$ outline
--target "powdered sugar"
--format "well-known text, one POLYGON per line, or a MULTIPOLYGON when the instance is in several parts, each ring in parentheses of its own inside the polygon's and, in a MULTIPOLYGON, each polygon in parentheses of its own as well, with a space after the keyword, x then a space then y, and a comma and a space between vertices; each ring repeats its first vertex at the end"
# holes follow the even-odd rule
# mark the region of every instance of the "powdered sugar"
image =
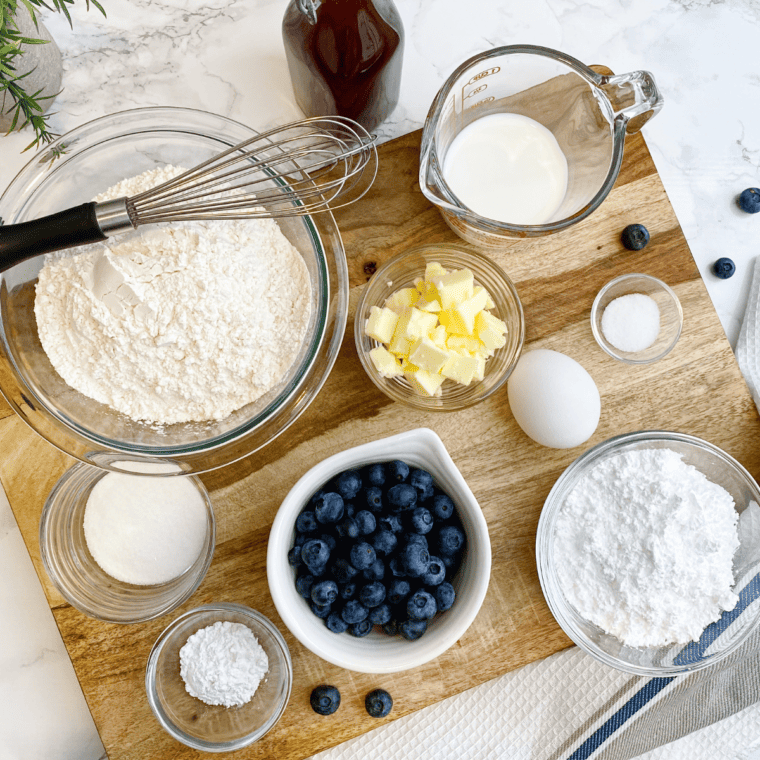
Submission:
POLYGON ((188 693, 209 705, 221 705, 227 707, 241 706, 250 701, 269 668, 268 657, 250 629, 244 624, 225 621, 218 621, 191 635, 180 650, 180 673, 188 693))
POLYGON ((559 582, 567 600, 579 614, 630 646, 658 646, 697 640, 706 626, 718 619, 723 611, 733 609, 738 600, 733 588, 732 558, 739 544, 737 533, 737 516, 731 494, 684 461, 677 452, 667 449, 649 449, 619 453, 597 464, 577 483, 560 510, 553 544, 559 582))
MULTIPOLYGON (((55 369, 71 387, 137 420, 165 423, 221 419, 272 389, 281 381, 299 353, 310 320, 311 286, 305 263, 272 219, 254 219, 156 225, 98 244, 48 256, 38 280, 35 308, 40 340, 55 369)), ((182 170, 165 166, 117 184, 96 200, 135 194, 178 174, 182 170)))

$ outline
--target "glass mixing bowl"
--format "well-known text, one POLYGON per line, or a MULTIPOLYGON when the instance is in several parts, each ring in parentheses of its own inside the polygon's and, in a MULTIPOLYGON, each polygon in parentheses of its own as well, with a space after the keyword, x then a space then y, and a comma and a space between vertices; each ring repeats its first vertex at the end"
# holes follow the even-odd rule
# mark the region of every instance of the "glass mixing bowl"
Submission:
MULTIPOLYGON (((312 288, 312 317, 304 343, 292 367, 278 385, 260 399, 237 410, 223 420, 159 426, 135 421, 69 387, 55 371, 40 344, 34 313, 35 283, 44 258, 33 258, 3 272, 0 284, 0 390, 16 413, 50 443, 78 459, 107 469, 124 470, 120 463, 135 460, 171 462, 162 474, 202 472, 223 466, 256 451, 285 430, 306 409, 322 387, 336 359, 344 333, 348 306, 348 280, 344 249, 333 215, 328 212, 312 216, 285 218, 277 221, 285 235, 301 254, 309 272, 312 288)), ((26 221, 85 202, 118 181, 166 164, 190 168, 216 153, 256 134, 250 128, 221 116, 185 108, 160 107, 124 111, 89 122, 58 139, 27 164, 0 198, 0 218, 7 224, 26 221), (53 161, 53 152, 61 149, 64 153, 53 161)))
POLYGON ((601 662, 623 671, 644 676, 671 676, 695 671, 715 664, 737 649, 760 624, 760 605, 756 604, 760 551, 754 506, 744 521, 742 515, 752 503, 760 504, 760 488, 744 467, 731 456, 712 444, 690 435, 663 431, 640 431, 616 436, 591 448, 572 463, 558 479, 546 499, 538 524, 536 550, 539 580, 549 608, 562 629, 579 646, 601 662), (708 479, 724 488, 732 496, 739 519, 738 530, 740 545, 734 556, 734 590, 740 598, 735 610, 725 611, 717 621, 707 626, 699 640, 685 645, 674 644, 657 647, 631 647, 581 616, 565 597, 557 573, 554 548, 557 520, 565 500, 582 477, 600 463, 623 452, 657 448, 671 449, 681 455, 684 462, 704 474, 708 479))

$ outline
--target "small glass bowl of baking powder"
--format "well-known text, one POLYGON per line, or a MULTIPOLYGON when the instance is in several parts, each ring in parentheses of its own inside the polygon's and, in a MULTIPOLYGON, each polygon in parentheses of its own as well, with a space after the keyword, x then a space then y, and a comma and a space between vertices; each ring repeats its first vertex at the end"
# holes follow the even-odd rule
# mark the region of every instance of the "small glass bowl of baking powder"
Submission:
POLYGON ((174 739, 197 750, 207 752, 226 752, 240 749, 257 741, 273 728, 283 714, 291 692, 293 672, 288 646, 277 628, 261 613, 240 604, 220 603, 201 606, 183 614, 171 623, 158 638, 149 656, 145 679, 148 701, 157 720, 174 739), (268 669, 249 701, 239 706, 226 707, 220 704, 208 704, 188 693, 180 668, 180 652, 192 635, 219 622, 241 624, 248 627, 268 658, 268 669))
MULTIPOLYGON (((557 479, 544 504, 537 529, 536 554, 539 579, 548 605, 557 622, 572 641, 598 660, 621 671, 646 676, 672 676, 692 672, 715 664, 737 650, 760 625, 760 520, 760 488, 746 469, 732 457, 713 444, 690 435, 664 431, 639 431, 613 437, 591 448, 574 461, 557 479), (719 614, 718 619, 706 626, 697 640, 688 643, 657 646, 631 646, 582 616, 566 598, 558 570, 557 531, 564 505, 576 486, 593 471, 596 482, 612 458, 622 454, 667 449, 681 455, 682 461, 728 492, 738 515, 737 529, 739 545, 733 556, 733 593, 739 597, 736 606, 719 614)), ((661 542, 650 541, 652 556, 662 551, 661 544, 675 552, 682 551, 680 537, 674 534, 673 525, 660 531, 661 542)), ((629 544, 604 540, 601 531, 598 535, 586 537, 585 544, 613 552, 625 552, 629 544)), ((698 603, 699 595, 689 594, 693 587, 679 587, 674 576, 673 588, 678 596, 698 603)), ((580 562, 565 563, 564 574, 571 578, 579 569, 580 562)), ((672 590, 650 589, 636 580, 641 593, 652 593, 658 596, 672 590)), ((716 550, 711 534, 704 536, 704 551, 716 550)), ((631 567, 644 567, 646 563, 636 564, 636 556, 632 554, 631 567)), ((629 519, 634 519, 629 505, 625 508, 629 519)), ((645 532, 648 527, 641 522, 638 527, 645 532)), ((638 628, 646 621, 636 618, 638 628)), ((674 516, 680 506, 672 504, 674 516)), ((641 569, 640 575, 648 579, 645 570, 641 569)), ((659 634, 659 629, 653 627, 651 632, 659 634)), ((588 585, 588 579, 584 576, 583 584, 588 585)))
POLYGON ((591 326, 594 337, 601 348, 614 359, 629 364, 643 364, 655 362, 667 355, 675 346, 681 334, 683 323, 683 311, 678 297, 668 285, 653 276, 637 273, 620 276, 610 281, 600 290, 593 303, 591 311, 591 326))

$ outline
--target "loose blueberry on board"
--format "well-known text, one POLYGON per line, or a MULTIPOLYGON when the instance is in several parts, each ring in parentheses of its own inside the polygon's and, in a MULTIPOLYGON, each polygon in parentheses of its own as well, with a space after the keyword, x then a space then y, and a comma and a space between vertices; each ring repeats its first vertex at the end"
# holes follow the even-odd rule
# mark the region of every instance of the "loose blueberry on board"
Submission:
POLYGON ((294 567, 296 589, 306 600, 313 614, 323 619, 328 630, 360 637, 366 635, 376 626, 389 636, 399 635, 413 641, 424 634, 431 618, 454 604, 455 593, 450 581, 461 563, 466 538, 451 498, 436 486, 429 472, 396 460, 348 470, 336 476, 313 496, 295 522, 295 537, 287 558, 294 567))
POLYGON ((621 240, 626 249, 633 250, 641 250, 647 245, 650 239, 650 235, 646 227, 640 224, 631 224, 624 228, 621 236, 621 240))
POLYGON ((365 707, 369 715, 376 718, 381 718, 387 716, 392 709, 393 701, 390 694, 386 691, 382 689, 375 689, 366 695, 365 700, 365 707))
POLYGON ((752 214, 760 212, 760 188, 746 188, 738 197, 737 202, 741 210, 747 213, 752 213, 752 214))
POLYGON ((736 268, 732 259, 726 257, 722 257, 714 262, 712 269, 715 276, 721 279, 729 279, 735 272, 736 268))
POLYGON ((338 689, 330 685, 320 685, 313 689, 310 696, 310 703, 313 710, 317 713, 324 716, 331 715, 337 710, 340 705, 341 698, 338 689))

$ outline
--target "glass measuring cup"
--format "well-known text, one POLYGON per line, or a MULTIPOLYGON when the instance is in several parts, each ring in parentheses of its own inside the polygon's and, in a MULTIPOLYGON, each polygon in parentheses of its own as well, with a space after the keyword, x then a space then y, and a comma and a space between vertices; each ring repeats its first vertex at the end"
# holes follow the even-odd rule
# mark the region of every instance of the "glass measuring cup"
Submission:
POLYGON ((661 108, 663 101, 652 75, 644 70, 615 76, 599 74, 571 56, 548 48, 526 45, 503 46, 472 57, 457 68, 439 91, 432 104, 423 129, 419 181, 422 192, 439 210, 450 227, 462 238, 483 249, 504 249, 520 239, 557 233, 584 219, 600 205, 613 187, 621 166, 626 134, 634 134, 661 108), (515 113, 535 120, 551 131, 568 161, 568 183, 564 199, 551 217, 541 224, 514 224, 481 216, 462 203, 452 191, 443 176, 443 167, 447 152, 455 137, 473 121, 494 113, 515 113))

